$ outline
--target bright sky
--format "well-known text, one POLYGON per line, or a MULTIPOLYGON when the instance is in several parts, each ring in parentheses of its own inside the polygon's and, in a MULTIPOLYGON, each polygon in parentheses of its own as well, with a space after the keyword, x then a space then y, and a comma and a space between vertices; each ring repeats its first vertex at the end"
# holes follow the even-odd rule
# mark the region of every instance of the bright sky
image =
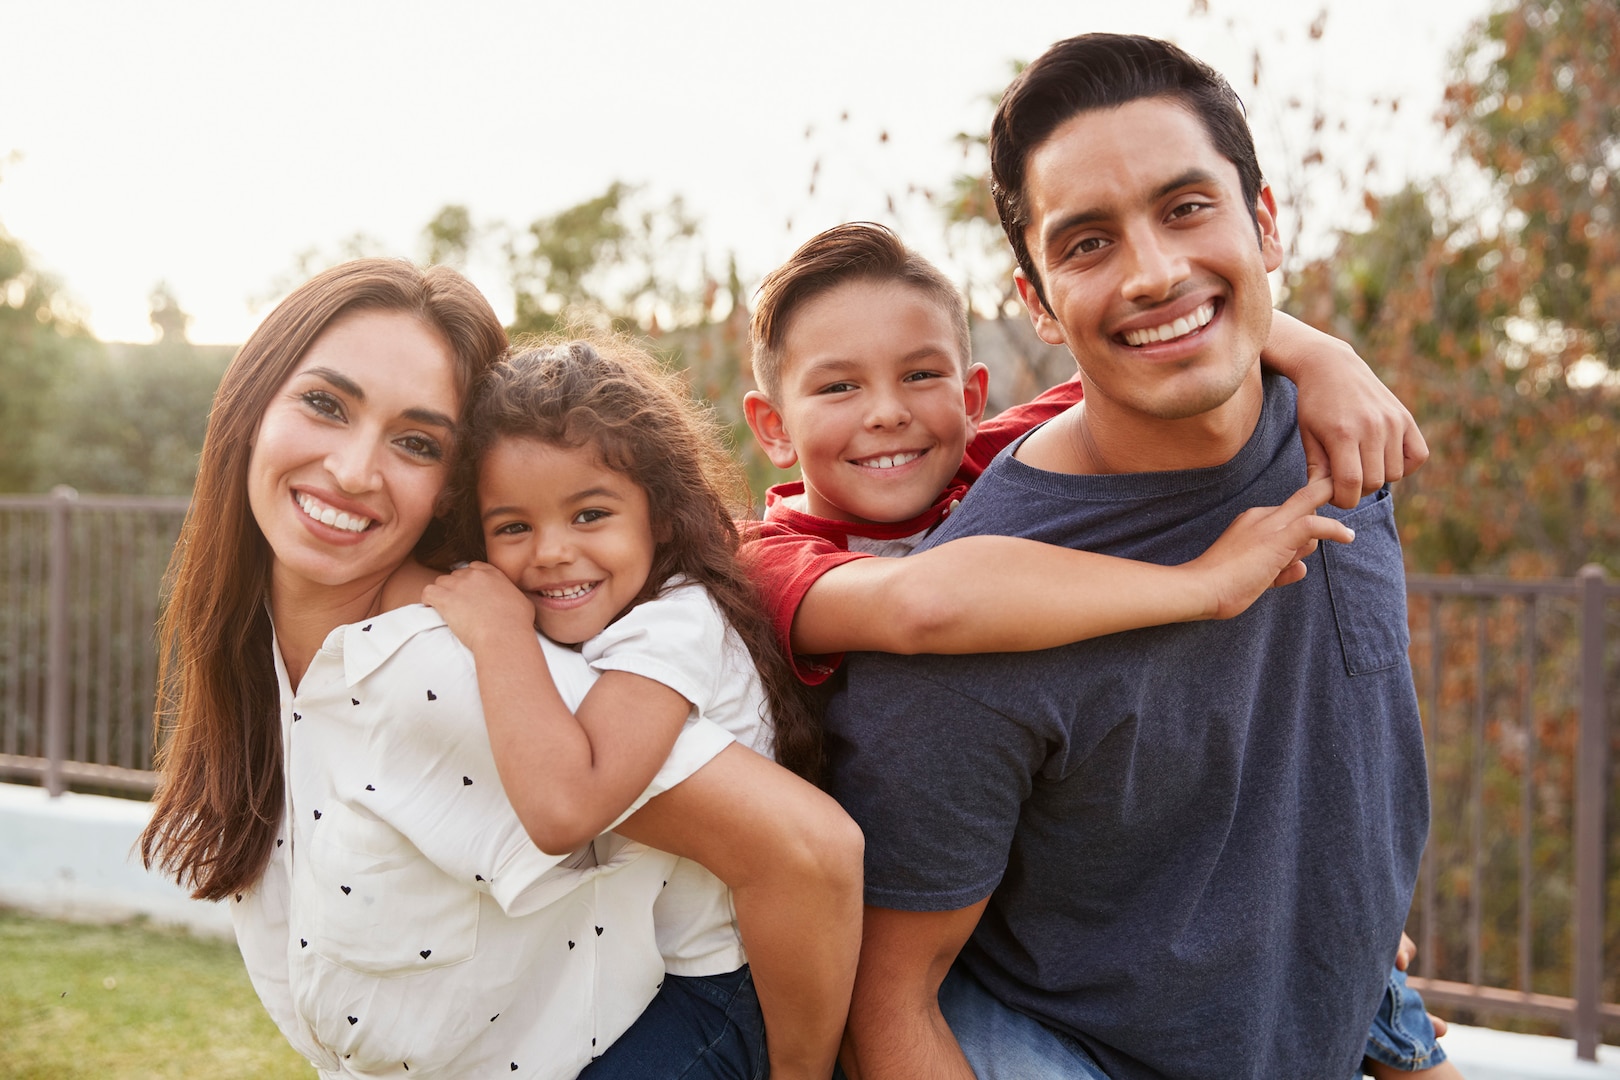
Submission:
MULTIPOLYGON (((931 255, 943 255, 933 214, 907 187, 945 188, 962 163, 952 135, 988 126, 988 95, 1006 84, 1012 59, 1031 59, 1056 39, 1093 29, 1168 36, 1224 72, 1246 99, 1267 175, 1282 188, 1307 148, 1308 111, 1287 108, 1291 96, 1348 120, 1353 131, 1329 146, 1329 162, 1358 172, 1369 153, 1379 159, 1379 186, 1442 171, 1449 160, 1433 116, 1454 49, 1490 0, 1330 0, 1320 41, 1306 33, 1321 7, 1266 0, 1020 0, 1011 10, 987 0, 831 0, 790 6, 738 0, 486 0, 454 6, 415 0, 291 0, 249 5, 206 0, 0 0, 0 221, 61 283, 103 340, 150 341, 147 296, 163 280, 193 317, 192 340, 239 343, 264 314, 264 301, 309 248, 334 254, 357 232, 375 238, 388 253, 421 257, 420 230, 443 204, 466 203, 477 222, 521 225, 603 191, 614 178, 644 185, 655 197, 683 194, 717 257, 734 250, 745 280, 754 281, 820 228, 856 217, 889 221, 931 255), (1372 108, 1374 97, 1401 99, 1398 113, 1372 108), (1251 84, 1255 50, 1263 55, 1261 87, 1251 84)), ((504 314, 511 308, 496 250, 468 269, 504 314)), ((1307 223, 1317 230, 1353 220, 1353 205, 1332 187, 1317 197, 1336 204, 1307 223)))

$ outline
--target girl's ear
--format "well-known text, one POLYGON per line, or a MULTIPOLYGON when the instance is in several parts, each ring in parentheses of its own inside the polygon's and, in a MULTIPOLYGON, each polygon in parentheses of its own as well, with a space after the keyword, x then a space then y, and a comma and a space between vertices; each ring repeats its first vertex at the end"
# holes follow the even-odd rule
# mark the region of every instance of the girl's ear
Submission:
POLYGON ((744 401, 745 418, 758 443, 776 468, 785 470, 793 467, 797 462, 797 454, 781 413, 759 390, 747 392, 744 401))

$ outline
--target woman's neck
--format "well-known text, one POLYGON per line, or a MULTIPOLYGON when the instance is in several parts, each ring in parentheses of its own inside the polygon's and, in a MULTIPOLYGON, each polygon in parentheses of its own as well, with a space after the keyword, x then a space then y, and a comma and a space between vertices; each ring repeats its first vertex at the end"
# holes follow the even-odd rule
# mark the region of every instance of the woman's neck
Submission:
POLYGON ((337 627, 378 615, 383 609, 387 579, 360 581, 333 586, 292 579, 272 566, 269 606, 277 643, 292 686, 295 692, 314 656, 331 632, 337 627))

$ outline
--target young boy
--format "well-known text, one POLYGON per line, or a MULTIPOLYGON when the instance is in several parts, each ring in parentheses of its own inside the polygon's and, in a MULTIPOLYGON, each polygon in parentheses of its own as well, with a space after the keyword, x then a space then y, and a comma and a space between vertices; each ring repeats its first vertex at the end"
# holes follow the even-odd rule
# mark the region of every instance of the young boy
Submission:
MULTIPOLYGON (((1342 506, 1422 465, 1428 452, 1409 414, 1345 345, 1278 313, 1262 361, 1299 386, 1299 422, 1314 480, 1281 506, 1248 510, 1203 556, 1180 566, 1160 566, 1003 536, 964 537, 906 559, 871 557, 906 555, 953 509, 999 450, 1082 398, 1078 376, 983 423, 987 369, 971 362, 965 307, 951 282, 881 225, 854 223, 832 228, 804 244, 759 290, 751 329, 757 390, 745 396, 745 416, 757 440, 778 469, 799 465, 802 479, 771 488, 763 521, 751 527, 744 550, 784 648, 805 684, 821 684, 836 671, 846 651, 947 654, 1044 649, 1099 635, 1178 621, 1235 616, 1271 586, 1303 577, 1303 559, 1320 539, 1349 540, 1348 530, 1313 512, 1331 496, 1342 506)), ((1396 1008, 1394 1033, 1375 1025, 1368 1061, 1410 1070, 1444 1062, 1421 1004, 1397 974, 1384 1008, 1396 1008), (1401 1027, 1421 1029, 1401 1046, 1401 1027)), ((1164 340, 1198 332, 1213 312, 1144 332, 1164 340)))

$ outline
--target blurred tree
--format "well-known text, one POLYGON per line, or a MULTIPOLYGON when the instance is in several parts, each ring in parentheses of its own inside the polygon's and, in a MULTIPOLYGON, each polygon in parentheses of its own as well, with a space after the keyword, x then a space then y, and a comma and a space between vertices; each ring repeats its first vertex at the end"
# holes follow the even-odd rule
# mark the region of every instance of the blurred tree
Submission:
POLYGON ((688 213, 679 195, 663 203, 648 203, 633 186, 615 181, 601 194, 550 216, 538 218, 507 241, 507 260, 515 307, 512 333, 552 331, 578 318, 656 335, 661 329, 703 321, 712 298, 697 232, 699 222, 688 213))
POLYGON ((1568 575, 1590 560, 1614 562, 1620 550, 1620 297, 1620 176, 1620 84, 1611 76, 1620 54, 1620 8, 1611 0, 1587 3, 1523 0, 1491 15, 1465 42, 1442 116, 1458 136, 1463 176, 1368 202, 1374 224, 1362 233, 1344 236, 1335 256, 1290 275, 1286 307, 1351 340, 1382 372, 1423 423, 1436 460, 1403 487, 1402 532, 1414 570, 1568 575), (1469 187, 1468 165, 1477 168, 1480 205, 1457 205, 1469 187))
POLYGON ((423 229, 425 260, 427 264, 444 264, 460 269, 465 268, 470 251, 477 242, 479 231, 472 222, 470 211, 465 205, 447 203, 423 229))
POLYGON ((54 279, 33 267, 23 246, 0 225, 0 492, 42 491, 55 482, 51 477, 36 475, 34 445, 43 425, 42 408, 61 369, 90 339, 54 279))
POLYGON ((157 334, 157 341, 162 344, 171 345, 188 342, 187 332, 191 317, 182 310, 169 285, 165 282, 158 282, 149 297, 149 319, 157 334))

